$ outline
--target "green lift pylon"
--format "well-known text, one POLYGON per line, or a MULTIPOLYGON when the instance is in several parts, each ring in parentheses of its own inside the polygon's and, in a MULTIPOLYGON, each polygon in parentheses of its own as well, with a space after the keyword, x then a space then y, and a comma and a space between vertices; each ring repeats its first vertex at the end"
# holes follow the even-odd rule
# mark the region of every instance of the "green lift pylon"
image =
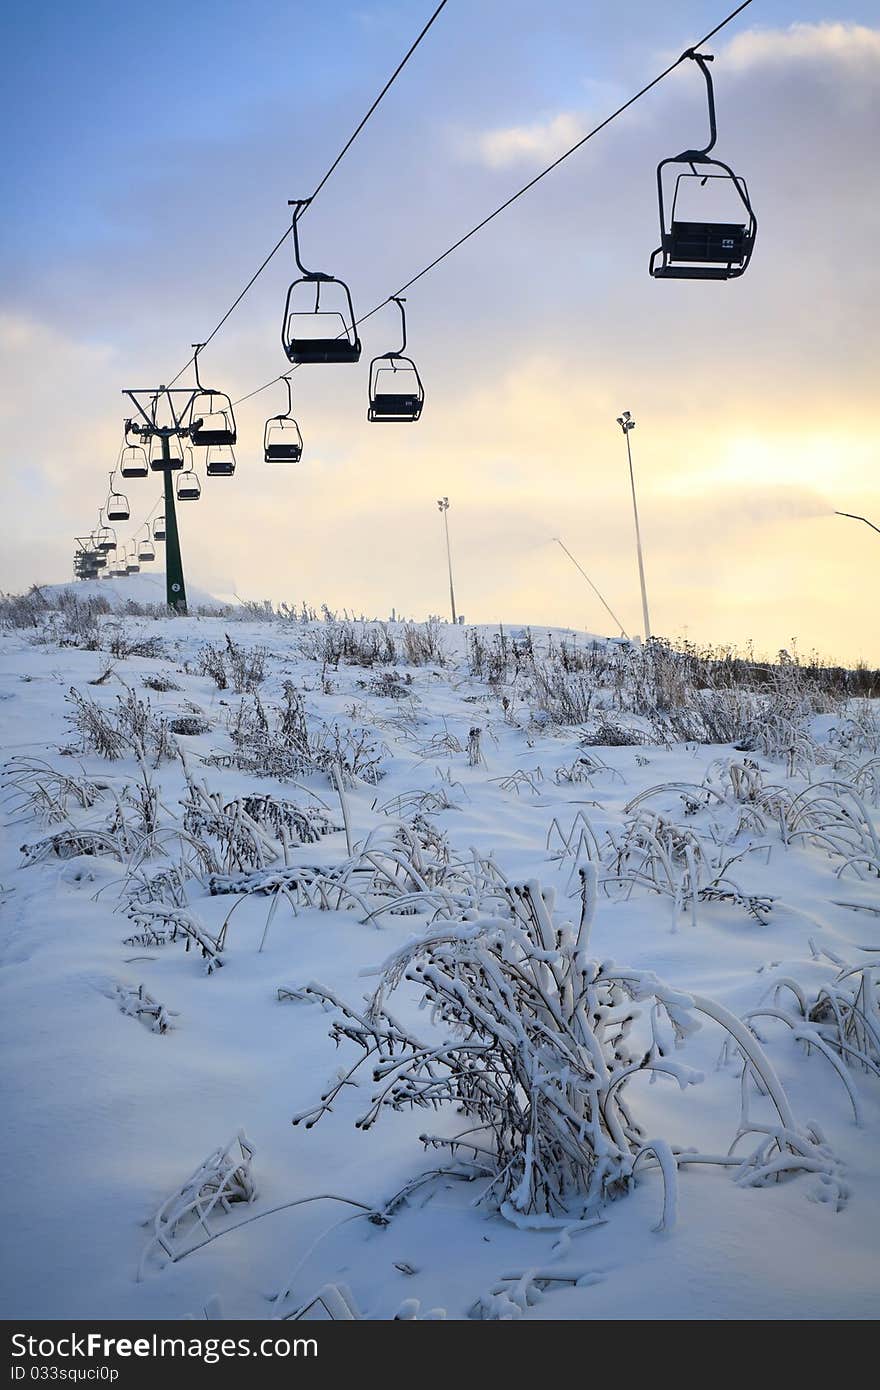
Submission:
POLYGON ((171 456, 168 436, 163 433, 162 440, 164 471, 164 501, 166 534, 165 543, 166 583, 166 597, 167 605, 181 615, 185 615, 187 611, 187 603, 176 509, 176 502, 171 465, 171 456))
POLYGON ((169 388, 161 386, 157 388, 124 390, 124 394, 134 403, 141 420, 126 420, 126 438, 130 433, 143 439, 148 446, 151 440, 158 438, 161 442, 162 458, 161 467, 164 483, 166 586, 166 601, 169 608, 184 616, 188 610, 177 515, 173 471, 181 465, 171 454, 170 440, 189 436, 191 426, 187 423, 195 393, 192 388, 169 388), (160 399, 166 401, 170 423, 160 424, 157 418, 160 399), (181 403, 175 404, 175 397, 185 397, 181 403))

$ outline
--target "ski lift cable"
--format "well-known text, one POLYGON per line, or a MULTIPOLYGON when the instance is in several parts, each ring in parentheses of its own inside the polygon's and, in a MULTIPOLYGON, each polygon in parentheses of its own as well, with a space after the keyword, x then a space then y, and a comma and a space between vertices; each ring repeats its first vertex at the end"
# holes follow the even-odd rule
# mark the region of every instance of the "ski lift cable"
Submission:
POLYGON ((551 538, 559 545, 587 582, 615 623, 619 627, 622 637, 628 640, 628 635, 620 620, 610 607, 602 594, 576 558, 564 543, 560 537, 551 538))
MULTIPOLYGON (((351 147, 446 5, 449 0, 441 0, 426 23, 377 96, 306 202, 306 207, 315 200, 351 147)), ((207 346, 221 329, 256 281, 291 234, 292 226, 288 225, 280 238, 203 343, 202 347, 207 346)), ((168 385, 172 386, 194 361, 192 356, 168 385)))
MULTIPOLYGON (((696 50, 700 48, 730 23, 751 4, 753 0, 743 0, 738 6, 630 98, 593 128, 462 236, 409 279, 398 289, 357 320, 353 327, 358 327, 419 281, 505 211, 668 76, 696 50)), ((294 367, 289 372, 283 373, 233 402, 236 407, 289 376, 298 368, 294 367)))

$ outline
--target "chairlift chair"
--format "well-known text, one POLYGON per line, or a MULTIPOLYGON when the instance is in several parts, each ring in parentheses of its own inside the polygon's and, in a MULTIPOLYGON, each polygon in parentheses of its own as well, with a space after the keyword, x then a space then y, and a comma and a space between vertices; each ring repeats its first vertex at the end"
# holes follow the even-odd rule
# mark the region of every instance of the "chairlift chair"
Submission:
POLYGON ((182 469, 184 464, 183 449, 179 437, 174 434, 163 434, 151 434, 149 446, 149 463, 152 471, 169 471, 182 469), (163 443, 163 439, 167 439, 167 456, 163 443))
POLYGON ((75 558, 75 565, 82 572, 82 576, 86 578, 93 578, 97 577, 97 566, 95 562, 97 557, 97 552, 88 546, 83 545, 82 541, 80 541, 81 548, 75 558))
POLYGON ((178 502, 199 500, 201 493, 201 486, 198 476, 191 466, 178 474, 176 482, 176 498, 178 502))
POLYGON ((399 351, 391 351, 372 359, 370 370, 368 420, 372 422, 415 422, 420 418, 424 401, 424 389, 417 369, 412 359, 404 355, 407 341, 404 299, 394 295, 393 300, 400 310, 402 330, 402 344, 399 351))
POLYGON ((730 166, 709 156, 717 137, 713 82, 708 66, 713 56, 689 50, 685 55, 695 61, 704 75, 707 90, 710 137, 706 146, 698 150, 688 150, 659 162, 657 173, 661 244, 652 255, 648 269, 654 278, 725 280, 741 276, 748 266, 754 247, 757 225, 745 180, 735 174, 730 166), (736 221, 687 220, 677 215, 679 200, 685 191, 704 190, 708 184, 715 194, 722 188, 735 194, 735 205, 743 215, 736 221), (666 207, 670 182, 673 186, 668 221, 666 207), (678 171, 672 182, 671 175, 676 166, 685 166, 686 172, 678 171))
POLYGON ((115 549, 116 545, 116 535, 112 528, 102 525, 96 534, 96 547, 105 554, 115 549))
POLYGON ((197 446, 233 446, 237 440, 237 432, 231 400, 229 396, 212 388, 203 386, 199 376, 198 357, 204 344, 192 344, 195 350, 193 359, 196 381, 196 390, 190 403, 189 416, 190 425, 189 430, 191 442, 197 446))
POLYGON ((158 542, 163 542, 166 538, 166 533, 165 518, 164 514, 159 514, 153 522, 152 531, 153 539, 158 542))
POLYGON ((114 490, 113 483, 113 472, 110 476, 110 490, 105 508, 105 512, 109 522, 128 521, 130 517, 130 509, 127 497, 123 494, 114 490))
POLYGON ((289 361, 297 365, 317 363, 355 363, 360 360, 361 350, 350 291, 344 282, 327 273, 307 271, 301 262, 298 235, 298 221, 309 200, 290 202, 294 208, 293 221, 294 256, 301 275, 288 288, 281 333, 282 346, 289 361), (321 308, 322 289, 330 308, 321 308), (314 306, 311 308, 311 291, 314 287, 314 306))
POLYGON ((155 562, 156 556, 155 548, 150 537, 149 527, 147 527, 147 535, 139 540, 137 546, 137 557, 139 564, 155 562))
POLYGON ((84 546, 81 540, 77 542, 79 547, 74 554, 74 571, 78 578, 97 578, 97 569, 94 563, 96 552, 84 546))
POLYGON ((282 378, 286 384, 288 396, 288 407, 286 411, 266 421, 264 433, 264 462, 268 464, 295 464, 301 460, 303 448, 302 436, 297 422, 292 416, 292 395, 290 378, 286 376, 282 378))
POLYGON ((208 446, 206 453, 206 475, 213 477, 229 477, 234 474, 236 465, 235 457, 231 446, 227 445, 216 444, 208 446))
POLYGON ((123 478, 139 478, 148 477, 149 469, 146 452, 142 446, 125 444, 122 448, 119 456, 118 467, 120 474, 123 478))
POLYGON ((87 551, 91 567, 96 570, 105 568, 107 563, 105 553, 99 549, 98 543, 99 535, 97 530, 91 533, 89 539, 89 545, 87 551))
POLYGON ((125 571, 127 575, 139 573, 140 569, 136 554, 132 551, 126 550, 125 571))

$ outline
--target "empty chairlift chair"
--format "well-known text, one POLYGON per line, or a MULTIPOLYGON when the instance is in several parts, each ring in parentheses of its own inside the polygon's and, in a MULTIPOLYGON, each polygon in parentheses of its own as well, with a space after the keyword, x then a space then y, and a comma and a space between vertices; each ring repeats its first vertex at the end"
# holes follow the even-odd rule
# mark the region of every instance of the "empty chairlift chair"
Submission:
POLYGON ((140 572, 140 566, 137 559, 136 553, 131 550, 127 549, 125 563, 125 573, 129 575, 140 572))
POLYGON ((323 272, 309 272, 301 263, 298 236, 298 220, 307 204, 306 200, 290 203, 294 207, 293 220, 294 254, 301 276, 291 284, 288 290, 281 333, 282 346, 289 361, 297 365, 317 363, 355 363, 359 361, 361 352, 350 291, 344 282, 323 272))
POLYGON ((154 541, 161 542, 166 539, 166 531, 165 518, 164 514, 160 514, 153 522, 152 529, 152 534, 154 541))
POLYGON ((219 445, 212 445, 207 448, 206 455, 206 474, 210 477, 229 477, 234 474, 236 466, 235 456, 231 446, 219 445))
POLYGON ((118 467, 120 474, 123 478, 139 478, 148 477, 149 469, 146 451, 139 445, 126 445, 122 447, 119 458, 118 467))
POLYGON ((303 441, 297 421, 292 417, 292 396, 290 379, 286 375, 283 379, 287 388, 288 398, 287 412, 271 418, 266 421, 264 433, 264 462, 268 464, 296 464, 301 460, 303 449, 303 441))
POLYGON ((402 331, 402 344, 399 351, 391 351, 373 359, 370 370, 368 420, 372 422, 416 422, 421 416, 424 400, 424 391, 418 371, 412 359, 404 355, 407 341, 404 298, 392 297, 400 310, 402 331))
POLYGON ((101 524, 96 535, 96 545, 99 550, 106 554, 115 550, 116 546, 116 538, 115 531, 111 528, 105 525, 101 524))
POLYGON ((189 459, 187 467, 178 474, 176 482, 176 498, 178 502, 199 500, 201 493, 201 485, 197 474, 192 464, 192 451, 188 450, 189 459))
POLYGON ((110 473, 110 490, 104 510, 109 522, 126 521, 130 519, 130 509, 127 497, 123 494, 114 490, 113 481, 113 473, 110 473))
POLYGON ((754 247, 757 225, 745 181, 726 164, 709 156, 717 137, 714 91, 708 64, 713 56, 692 51, 685 54, 697 63, 706 80, 710 131, 709 143, 700 150, 688 150, 660 162, 657 173, 661 244, 652 255, 649 268, 654 278, 725 280, 741 276, 748 266, 754 247), (667 220, 667 199, 671 187, 672 199, 667 220), (683 203, 689 204, 684 214, 679 211, 683 203), (725 220, 717 220, 720 211, 725 213, 725 220), (691 216, 694 207, 700 216, 691 216))
POLYGON ((154 562, 156 558, 156 552, 150 535, 149 526, 146 529, 146 536, 139 539, 137 546, 137 559, 140 564, 154 562))
POLYGON ((203 385, 199 375, 198 356, 204 344, 193 344, 195 350, 193 360, 196 379, 196 390, 192 398, 189 411, 189 431, 192 444, 200 447, 217 446, 233 446, 237 440, 237 430, 230 396, 203 385))

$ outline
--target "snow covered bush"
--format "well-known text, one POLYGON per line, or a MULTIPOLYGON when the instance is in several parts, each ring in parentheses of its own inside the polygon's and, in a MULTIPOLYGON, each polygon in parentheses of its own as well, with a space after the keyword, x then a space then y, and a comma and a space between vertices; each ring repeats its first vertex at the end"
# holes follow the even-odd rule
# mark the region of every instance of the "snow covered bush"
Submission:
POLYGON ((327 613, 321 625, 305 631, 299 644, 303 655, 322 664, 337 668, 342 663, 370 668, 376 664, 391 665, 398 660, 397 646, 389 627, 383 623, 335 619, 327 613))
POLYGON ((265 680, 266 664, 269 653, 265 647, 257 646, 250 649, 235 643, 227 632, 225 636, 225 648, 206 644, 199 655, 199 669, 201 674, 209 676, 220 690, 230 688, 237 693, 251 693, 265 680))
POLYGON ((582 909, 579 925, 554 925, 552 898, 533 882, 508 887, 509 916, 439 924, 386 961, 379 987, 360 1012, 314 982, 302 991, 337 1013, 330 1036, 358 1044, 363 1056, 337 1077, 316 1106, 293 1118, 309 1128, 331 1109, 365 1063, 371 1063, 374 1091, 355 1125, 369 1130, 385 1109, 454 1107, 468 1123, 453 1136, 422 1134, 426 1146, 448 1150, 454 1160, 491 1178, 482 1195, 516 1224, 579 1218, 631 1187, 639 1161, 661 1169, 664 1185, 663 1227, 673 1223, 678 1162, 734 1165, 741 1185, 763 1185, 795 1171, 820 1172, 832 1199, 841 1204, 845 1192, 834 1157, 817 1131, 798 1127, 774 1070, 748 1029, 719 1005, 669 988, 651 972, 594 960, 587 949, 596 897, 596 875, 591 865, 581 873, 582 909), (705 1014, 726 1030, 744 1062, 740 1125, 728 1156, 699 1155, 647 1136, 624 1094, 634 1076, 666 1074, 683 1088, 702 1080, 702 1074, 674 1058, 676 1048, 701 1025, 697 1015, 705 1014), (387 1000, 404 979, 417 985, 442 1036, 420 1039, 390 1012, 387 1000), (776 1114, 769 1123, 749 1115, 749 1089, 769 1099, 776 1114), (743 1160, 732 1150, 747 1135, 758 1135, 757 1147, 743 1160))
POLYGON ((105 708, 72 686, 66 696, 73 711, 66 717, 78 736, 79 750, 84 753, 93 752, 109 761, 115 761, 131 753, 139 760, 151 759, 156 766, 174 756, 176 751, 170 736, 168 722, 164 717, 154 713, 148 700, 142 700, 126 685, 125 694, 117 696, 113 708, 105 708))
POLYGON ((234 1205, 252 1203, 257 1195, 252 1169, 254 1149, 244 1132, 240 1129, 225 1147, 214 1150, 179 1187, 162 1202, 151 1221, 151 1235, 141 1259, 138 1277, 142 1277, 151 1262, 174 1262, 185 1254, 194 1238, 203 1239, 215 1230, 217 1219, 230 1212, 234 1205))
POLYGON ((289 680, 282 687, 283 702, 279 707, 267 709, 255 693, 248 702, 243 701, 230 722, 231 753, 214 753, 206 760, 214 766, 231 767, 254 776, 290 780, 318 770, 332 776, 338 768, 348 781, 359 779, 372 785, 380 781, 384 772, 382 764, 385 746, 377 744, 371 732, 364 728, 320 721, 310 724, 301 692, 289 680))
POLYGON ((856 1120, 860 1121, 860 1109, 855 1089, 844 1071, 843 1066, 880 1076, 880 967, 865 964, 842 967, 833 979, 811 994, 796 981, 785 975, 776 980, 771 988, 770 999, 750 1012, 745 1019, 757 1035, 754 1019, 776 1019, 785 1023, 808 1054, 814 1049, 832 1063, 846 1086, 853 1104, 856 1120))
POLYGON ((446 654, 443 646, 440 621, 436 618, 431 618, 420 624, 409 622, 403 625, 402 636, 403 656, 412 665, 424 665, 433 663, 442 666, 446 659, 446 654))
POLYGON ((142 657, 152 659, 161 658, 164 654, 164 644, 161 637, 157 635, 142 637, 131 637, 122 623, 109 624, 104 635, 108 640, 108 644, 111 655, 118 660, 127 659, 131 657, 142 657))

